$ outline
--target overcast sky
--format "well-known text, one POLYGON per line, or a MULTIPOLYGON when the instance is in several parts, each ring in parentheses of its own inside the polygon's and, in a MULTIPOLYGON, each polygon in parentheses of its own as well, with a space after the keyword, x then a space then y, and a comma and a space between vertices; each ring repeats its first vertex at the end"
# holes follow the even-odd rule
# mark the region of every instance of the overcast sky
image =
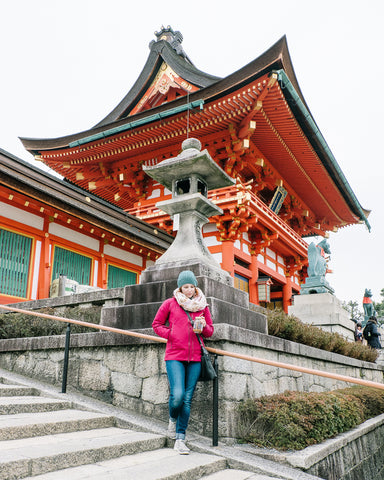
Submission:
POLYGON ((287 36, 289 50, 301 90, 315 120, 354 192, 363 207, 372 211, 369 220, 372 227, 371 233, 362 225, 348 227, 330 236, 332 273, 326 277, 341 301, 355 300, 361 305, 365 287, 372 289, 374 301, 381 301, 380 292, 384 287, 384 262, 383 125, 384 98, 382 84, 384 78, 383 41, 384 1, 380 0, 323 0, 319 2, 307 0, 277 0, 270 2, 251 0, 210 0, 187 2, 173 2, 114 0, 13 0, 0 3, 2 25, 0 30, 1 66, 0 112, 1 116, 0 147, 25 160, 35 161, 24 149, 18 137, 50 138, 78 132, 92 127, 111 111, 129 90, 140 73, 149 54, 148 43, 155 39, 154 32, 167 25, 183 33, 183 48, 196 67, 211 74, 223 77, 237 70, 257 57, 283 36, 287 36))

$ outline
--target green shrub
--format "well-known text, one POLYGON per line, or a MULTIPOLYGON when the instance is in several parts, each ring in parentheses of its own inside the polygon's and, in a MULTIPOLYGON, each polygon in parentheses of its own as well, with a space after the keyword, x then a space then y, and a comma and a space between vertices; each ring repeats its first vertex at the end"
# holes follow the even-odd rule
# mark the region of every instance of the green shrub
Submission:
POLYGON ((339 354, 365 361, 374 362, 378 355, 377 351, 362 343, 350 342, 337 333, 331 333, 309 324, 305 324, 295 317, 291 315, 287 315, 284 311, 277 309, 275 310, 267 310, 268 334, 281 338, 339 354))
MULTIPOLYGON (((19 338, 42 336, 60 335, 66 333, 67 323, 42 317, 38 317, 26 314, 17 313, 0 314, 0 339, 19 338)), ((61 309, 59 314, 52 308, 39 309, 40 313, 89 322, 99 324, 101 306, 93 306, 88 308, 74 307, 68 307, 61 309)), ((71 333, 85 333, 95 331, 91 328, 71 324, 71 333)))
POLYGON ((382 389, 369 388, 361 386, 356 386, 348 388, 337 390, 340 395, 347 394, 352 395, 360 400, 363 406, 364 421, 379 415, 384 412, 384 393, 382 389))
POLYGON ((313 393, 296 392, 288 391, 282 394, 262 397, 245 401, 238 406, 239 420, 239 440, 256 446, 281 450, 297 450, 326 440, 355 427, 367 419, 378 415, 384 412, 384 391, 365 387, 353 387, 331 392, 313 393))

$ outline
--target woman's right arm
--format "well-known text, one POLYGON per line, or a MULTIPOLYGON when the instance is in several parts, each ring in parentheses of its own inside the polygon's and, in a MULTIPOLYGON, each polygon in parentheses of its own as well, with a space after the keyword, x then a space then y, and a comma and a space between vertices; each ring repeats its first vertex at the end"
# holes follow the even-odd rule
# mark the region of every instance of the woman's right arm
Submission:
POLYGON ((166 300, 160 307, 156 314, 152 324, 152 327, 156 334, 163 338, 168 339, 170 332, 170 326, 165 325, 168 319, 170 311, 170 301, 166 300))

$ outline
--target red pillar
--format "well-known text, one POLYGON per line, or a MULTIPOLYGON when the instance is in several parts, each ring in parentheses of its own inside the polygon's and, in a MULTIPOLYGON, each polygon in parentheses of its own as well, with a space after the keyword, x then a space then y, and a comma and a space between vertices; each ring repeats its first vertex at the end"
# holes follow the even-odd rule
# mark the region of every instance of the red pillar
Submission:
POLYGON ((249 282, 249 301, 254 304, 259 304, 258 297, 257 283, 258 277, 257 257, 256 253, 251 255, 251 260, 250 269, 252 273, 252 276, 249 282))
POLYGON ((49 294, 51 274, 51 260, 49 251, 50 241, 48 230, 49 222, 47 218, 45 218, 44 223, 44 235, 42 241, 40 260, 38 286, 37 299, 41 299, 48 298, 49 294))
POLYGON ((234 277, 234 241, 227 240, 222 242, 222 261, 221 265, 222 269, 226 271, 233 277, 234 277))
POLYGON ((286 283, 283 287, 283 309, 285 313, 288 313, 288 306, 290 306, 291 305, 292 289, 291 277, 287 275, 286 279, 286 283))
POLYGON ((98 287, 105 289, 107 288, 107 269, 104 252, 104 244, 103 240, 100 240, 99 253, 99 266, 97 284, 98 287))

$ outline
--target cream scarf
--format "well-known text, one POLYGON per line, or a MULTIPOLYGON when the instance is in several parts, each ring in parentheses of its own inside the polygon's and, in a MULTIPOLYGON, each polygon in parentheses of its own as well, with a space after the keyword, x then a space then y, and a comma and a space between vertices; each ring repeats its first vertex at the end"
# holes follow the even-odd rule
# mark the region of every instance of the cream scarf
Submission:
POLYGON ((190 299, 185 295, 177 288, 173 293, 174 296, 179 305, 184 309, 190 312, 196 312, 204 309, 207 305, 206 297, 200 289, 196 287, 197 294, 190 299))

